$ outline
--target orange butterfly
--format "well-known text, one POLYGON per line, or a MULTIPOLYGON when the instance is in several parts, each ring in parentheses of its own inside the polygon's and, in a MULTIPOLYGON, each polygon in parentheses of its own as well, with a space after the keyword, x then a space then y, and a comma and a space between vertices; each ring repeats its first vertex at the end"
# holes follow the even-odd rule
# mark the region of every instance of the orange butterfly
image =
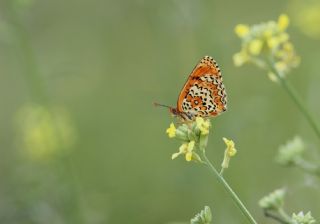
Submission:
POLYGON ((195 67, 189 76, 186 82, 179 95, 176 108, 171 107, 156 103, 154 105, 168 107, 172 114, 178 116, 184 120, 193 120, 197 117, 213 117, 218 115, 227 110, 227 96, 223 82, 221 74, 220 69, 216 62, 213 58, 209 56, 204 56, 200 61, 195 67))

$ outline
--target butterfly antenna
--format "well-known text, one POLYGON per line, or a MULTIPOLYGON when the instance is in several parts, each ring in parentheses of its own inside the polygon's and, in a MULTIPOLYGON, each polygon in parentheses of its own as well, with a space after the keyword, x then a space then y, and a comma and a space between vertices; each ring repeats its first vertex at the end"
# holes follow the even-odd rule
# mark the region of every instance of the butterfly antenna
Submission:
POLYGON ((165 105, 154 102, 154 106, 159 106, 168 108, 172 108, 172 107, 165 105))

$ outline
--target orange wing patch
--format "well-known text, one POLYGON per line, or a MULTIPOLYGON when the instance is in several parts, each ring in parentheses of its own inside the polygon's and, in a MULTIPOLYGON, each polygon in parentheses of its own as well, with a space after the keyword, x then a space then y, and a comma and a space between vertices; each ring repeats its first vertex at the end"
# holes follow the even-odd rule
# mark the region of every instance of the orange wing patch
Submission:
POLYGON ((227 98, 226 93, 221 74, 220 69, 216 62, 212 57, 205 56, 195 67, 191 74, 189 75, 188 79, 179 95, 177 105, 177 113, 181 115, 184 114, 188 116, 183 116, 184 120, 186 118, 192 120, 196 117, 210 117, 218 115, 227 110, 227 98))

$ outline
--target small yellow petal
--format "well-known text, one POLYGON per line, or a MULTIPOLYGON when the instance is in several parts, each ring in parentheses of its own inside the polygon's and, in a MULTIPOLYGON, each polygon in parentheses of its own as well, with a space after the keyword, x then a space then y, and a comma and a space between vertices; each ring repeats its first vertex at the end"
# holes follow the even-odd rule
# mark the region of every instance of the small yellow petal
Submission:
POLYGON ((209 129, 203 128, 201 128, 200 131, 201 131, 201 135, 208 135, 209 133, 209 129))
POLYGON ((289 17, 285 14, 283 14, 279 16, 278 22, 278 26, 281 31, 283 31, 288 27, 289 23, 289 17))
POLYGON ((223 140, 227 146, 229 144, 230 140, 226 139, 228 138, 223 137, 223 140))
POLYGON ((234 148, 230 148, 228 151, 229 158, 230 157, 235 156, 235 155, 237 152, 238 151, 234 148))
POLYGON ((226 151, 229 157, 231 157, 235 155, 237 151, 235 148, 235 145, 233 141, 231 140, 226 139, 228 138, 223 138, 224 141, 227 147, 226 151))
POLYGON ((172 158, 172 160, 176 158, 181 154, 179 153, 176 153, 172 154, 171 160, 172 158))
POLYGON ((187 154, 186 152, 185 158, 187 162, 188 160, 188 162, 192 160, 192 154, 193 153, 189 152, 187 154))
POLYGON ((262 49, 263 44, 262 40, 256 39, 254 40, 252 40, 249 44, 249 52, 254 55, 259 55, 262 49))
POLYGON ((283 71, 285 71, 287 68, 288 67, 286 63, 282 61, 280 61, 276 63, 275 66, 278 70, 283 71))
POLYGON ((285 43, 284 43, 283 47, 285 51, 290 52, 292 52, 294 49, 293 45, 291 44, 293 43, 287 42, 285 43))
POLYGON ((199 128, 204 122, 204 119, 201 117, 196 117, 196 123, 199 128))
POLYGON ((278 82, 279 81, 278 78, 274 73, 270 72, 268 74, 269 79, 273 82, 278 82))
POLYGON ((179 153, 181 154, 182 153, 186 153, 188 148, 188 143, 186 143, 182 144, 179 148, 179 153))
POLYGON ((193 150, 195 145, 195 141, 190 141, 188 144, 187 148, 187 152, 192 152, 192 150, 193 150))
POLYGON ((197 117, 196 119, 196 123, 197 127, 200 131, 202 135, 207 135, 209 132, 210 123, 209 120, 205 120, 201 117, 197 117))
POLYGON ((278 38, 274 37, 267 39, 267 43, 269 48, 271 49, 277 46, 278 46, 279 42, 280 43, 278 38))
POLYGON ((273 31, 269 29, 266 29, 263 33, 264 37, 268 38, 272 37, 273 31))
POLYGON ((280 43, 284 43, 288 41, 289 39, 289 35, 286 33, 281 33, 278 37, 280 43))
POLYGON ((166 131, 167 135, 168 133, 169 138, 174 138, 176 135, 176 129, 173 123, 171 123, 170 126, 166 131))
POLYGON ((233 61, 236 67, 237 65, 238 67, 241 66, 248 61, 248 57, 247 59, 245 52, 241 51, 243 52, 239 52, 233 55, 233 61))
POLYGON ((209 120, 205 120, 203 124, 203 127, 207 129, 209 129, 210 125, 210 124, 209 120))
POLYGON ((235 33, 241 38, 245 36, 249 33, 250 30, 248 26, 243 24, 240 24, 236 26, 235 29, 235 33))

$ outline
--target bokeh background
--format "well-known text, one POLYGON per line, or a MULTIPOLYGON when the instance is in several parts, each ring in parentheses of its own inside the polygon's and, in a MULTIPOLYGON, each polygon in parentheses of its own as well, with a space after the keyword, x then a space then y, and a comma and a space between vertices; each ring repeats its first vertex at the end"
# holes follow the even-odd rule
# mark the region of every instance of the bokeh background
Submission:
POLYGON ((300 67, 292 71, 288 79, 297 89, 320 124, 320 106, 319 102, 320 64, 320 1, 256 1, 252 0, 236 1, 208 1, 181 0, 159 1, 131 0, 125 1, 65 0, 0 0, 0 223, 36 224, 41 223, 61 224, 66 223, 186 223, 205 205, 209 205, 213 211, 215 223, 246 223, 245 219, 221 186, 206 168, 198 164, 188 163, 181 158, 171 161, 170 156, 179 148, 179 142, 168 139, 164 132, 173 119, 165 109, 152 106, 154 101, 175 106, 179 92, 187 77, 198 60, 205 55, 212 55, 221 66, 229 101, 229 112, 212 120, 213 126, 209 142, 208 155, 217 167, 221 163, 225 146, 221 137, 228 137, 235 140, 238 152, 224 176, 260 223, 274 223, 264 217, 257 203, 261 197, 279 187, 286 187, 288 191, 285 208, 289 213, 312 210, 314 217, 320 219, 320 207, 319 180, 296 169, 283 168, 275 163, 274 159, 278 146, 299 134, 307 142, 310 155, 317 160, 319 141, 291 100, 279 86, 268 79, 266 72, 249 65, 239 68, 233 66, 232 55, 240 50, 240 41, 234 33, 234 26, 240 23, 253 24, 270 20, 276 20, 281 13, 287 13, 291 20, 289 31, 292 40, 302 60, 300 67))

